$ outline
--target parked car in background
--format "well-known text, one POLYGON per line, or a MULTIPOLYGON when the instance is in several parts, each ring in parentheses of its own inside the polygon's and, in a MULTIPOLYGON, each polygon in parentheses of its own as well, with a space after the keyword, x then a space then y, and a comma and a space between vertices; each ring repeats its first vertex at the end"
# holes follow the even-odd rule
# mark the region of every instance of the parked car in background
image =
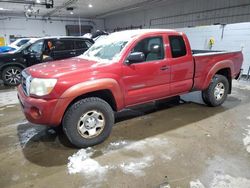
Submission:
POLYGON ((232 88, 232 80, 238 76, 243 62, 243 56, 241 51, 231 52, 192 51, 188 39, 184 33, 171 30, 133 30, 114 33, 97 42, 87 51, 81 56, 63 61, 38 65, 25 69, 22 73, 23 78, 22 83, 18 88, 18 96, 24 113, 26 117, 30 122, 50 126, 58 126, 62 125, 65 133, 71 142, 78 147, 88 147, 103 142, 109 135, 115 120, 113 111, 119 111, 128 107, 153 101, 171 97, 198 90, 202 92, 202 97, 205 103, 209 106, 219 106, 225 101, 232 88))
POLYGON ((18 49, 24 45, 29 42, 31 42, 37 39, 33 38, 21 38, 19 39, 18 39, 9 45, 8 46, 4 46, 0 47, 0 53, 8 52, 13 51, 18 49))
POLYGON ((92 39, 89 39, 81 37, 47 37, 45 38, 39 38, 27 43, 17 50, 11 52, 5 53, 0 54, 0 73, 2 79, 5 85, 15 86, 19 84, 21 80, 21 72, 24 68, 40 63, 55 60, 59 60, 76 56, 83 54, 90 46, 94 43, 92 39))

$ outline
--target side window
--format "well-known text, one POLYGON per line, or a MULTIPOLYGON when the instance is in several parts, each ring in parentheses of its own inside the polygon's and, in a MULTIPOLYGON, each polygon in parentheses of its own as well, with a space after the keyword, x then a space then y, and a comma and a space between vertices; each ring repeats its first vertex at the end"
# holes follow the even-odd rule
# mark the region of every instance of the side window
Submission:
POLYGON ((59 51, 70 50, 74 49, 74 42, 73 40, 65 39, 60 39, 55 42, 56 43, 55 46, 55 51, 59 51))
POLYGON ((89 47, 87 46, 85 41, 83 40, 75 40, 75 49, 85 49, 89 47))
POLYGON ((137 44, 132 51, 133 52, 140 52, 144 53, 145 57, 145 61, 152 61, 157 60, 164 59, 164 52, 163 41, 162 37, 150 37, 152 38, 148 38, 144 39, 137 44))
POLYGON ((186 55, 187 51, 186 53, 186 48, 185 43, 182 36, 169 36, 170 45, 171 49, 172 57, 175 58, 181 57, 186 55))
POLYGON ((42 53, 43 45, 43 39, 42 41, 38 41, 31 45, 28 50, 33 53, 42 53))

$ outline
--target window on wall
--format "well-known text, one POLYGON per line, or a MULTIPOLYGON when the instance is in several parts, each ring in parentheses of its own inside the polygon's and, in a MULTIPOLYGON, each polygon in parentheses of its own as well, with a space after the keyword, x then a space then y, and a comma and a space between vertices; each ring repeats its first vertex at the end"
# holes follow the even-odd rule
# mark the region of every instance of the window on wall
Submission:
POLYGON ((182 36, 169 36, 170 45, 171 49, 172 57, 175 58, 181 57, 186 55, 187 51, 186 53, 186 48, 185 43, 182 36))

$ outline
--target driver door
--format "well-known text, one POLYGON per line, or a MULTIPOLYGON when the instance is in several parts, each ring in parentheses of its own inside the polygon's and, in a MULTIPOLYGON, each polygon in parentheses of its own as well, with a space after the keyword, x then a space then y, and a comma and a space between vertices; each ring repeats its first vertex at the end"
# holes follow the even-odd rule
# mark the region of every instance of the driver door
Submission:
POLYGON ((42 58, 44 46, 44 40, 40 40, 38 41, 37 41, 30 46, 29 47, 26 52, 24 56, 25 60, 26 59, 28 66, 30 66, 40 63, 42 63, 42 58))
POLYGON ((142 52, 145 57, 145 61, 129 64, 123 64, 123 79, 125 90, 125 105, 129 106, 165 97, 170 94, 170 71, 168 63, 165 56, 166 52, 164 45, 164 36, 156 36, 152 37, 145 38, 138 42, 132 50, 131 53, 136 52, 142 52), (157 45, 160 47, 160 50, 156 53, 152 51, 151 47, 157 45))

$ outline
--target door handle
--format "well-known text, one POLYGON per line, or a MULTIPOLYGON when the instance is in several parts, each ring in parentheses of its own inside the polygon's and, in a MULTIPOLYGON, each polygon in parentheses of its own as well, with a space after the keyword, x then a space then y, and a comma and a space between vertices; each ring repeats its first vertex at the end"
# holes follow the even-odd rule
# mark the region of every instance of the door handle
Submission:
POLYGON ((71 55, 75 55, 77 53, 75 52, 70 52, 71 55))
POLYGON ((169 68, 165 65, 161 67, 160 70, 163 70, 161 71, 166 70, 169 68))

